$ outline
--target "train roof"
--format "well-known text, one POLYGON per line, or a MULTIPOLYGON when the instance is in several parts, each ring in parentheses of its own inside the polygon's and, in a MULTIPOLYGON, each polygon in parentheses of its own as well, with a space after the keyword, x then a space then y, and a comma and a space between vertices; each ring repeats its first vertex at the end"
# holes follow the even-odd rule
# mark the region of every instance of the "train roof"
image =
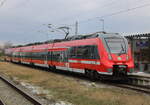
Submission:
POLYGON ((32 50, 33 46, 23 46, 25 47, 20 47, 21 52, 22 51, 26 51, 27 52, 32 50))
POLYGON ((26 45, 21 46, 23 45, 15 46, 16 48, 21 47, 21 48, 24 47, 30 46, 34 46, 38 45, 40 48, 40 44, 42 48, 43 46, 44 45, 53 43, 62 42, 69 41, 78 40, 87 39, 99 37, 105 37, 103 38, 108 37, 123 37, 117 33, 111 33, 101 32, 97 32, 95 33, 83 35, 78 35, 70 36, 65 39, 58 39, 50 40, 43 42, 30 43, 26 45))

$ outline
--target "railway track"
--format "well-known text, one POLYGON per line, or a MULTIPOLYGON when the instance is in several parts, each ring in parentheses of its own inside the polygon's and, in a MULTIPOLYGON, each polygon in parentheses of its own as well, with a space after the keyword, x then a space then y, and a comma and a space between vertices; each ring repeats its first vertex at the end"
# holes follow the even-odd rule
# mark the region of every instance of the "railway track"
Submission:
POLYGON ((131 90, 142 93, 149 95, 150 95, 150 87, 149 86, 145 86, 133 84, 129 84, 128 82, 119 83, 121 82, 117 83, 119 82, 115 82, 105 81, 106 82, 102 82, 102 83, 116 87, 122 88, 126 89, 131 90))
POLYGON ((0 105, 5 105, 3 101, 1 99, 0 101, 0 105))
POLYGON ((137 86, 138 87, 150 89, 150 77, 138 76, 131 76, 133 77, 129 77, 127 83, 130 85, 137 86))
POLYGON ((131 76, 133 77, 129 77, 127 82, 121 85, 122 87, 131 89, 132 90, 138 91, 146 94, 150 95, 150 77, 138 76, 131 76))
MULTIPOLYGON (((138 77, 140 76, 136 77, 137 76, 133 77, 129 77, 126 81, 121 81, 120 83, 120 81, 104 80, 99 79, 98 81, 95 81, 95 83, 99 85, 103 84, 110 85, 116 87, 127 89, 142 93, 149 95, 150 95, 150 78, 148 77, 138 77)), ((79 75, 75 73, 71 73, 71 76, 69 73, 69 76, 81 79, 87 81, 91 81, 89 82, 93 83, 93 81, 92 81, 88 78, 82 75, 79 75)), ((58 72, 56 73, 61 73, 62 75, 66 75, 68 76, 68 74, 67 74, 63 71, 58 72)))
POLYGON ((142 93, 144 93, 150 95, 150 77, 141 76, 137 75, 139 76, 133 75, 135 76, 131 76, 127 77, 124 81, 116 81, 106 80, 102 81, 102 83, 110 85, 117 87, 131 90, 136 91, 142 93))
MULTIPOLYGON (((99 85, 101 84, 105 84, 117 87, 131 90, 136 91, 142 93, 144 93, 150 95, 150 77, 138 76, 130 76, 127 81, 122 81, 124 82, 120 81, 122 82, 118 81, 104 80, 99 80, 95 82, 95 83, 99 85)), ((87 81, 89 82, 90 81, 91 83, 94 82, 84 76, 76 73, 72 73, 59 70, 57 71, 51 71, 42 67, 35 67, 36 69, 41 70, 45 72, 54 72, 65 76, 69 76, 75 78, 87 81)), ((31 66, 25 65, 23 65, 29 67, 31 66)))
POLYGON ((136 85, 126 84, 117 84, 118 87, 124 88, 132 90, 143 93, 150 95, 150 88, 148 87, 144 87, 136 85))
POLYGON ((5 77, 1 75, 0 76, 0 95, 1 93, 0 100, 0 105, 43 105, 42 102, 41 102, 36 98, 34 96, 23 90, 18 86, 9 80, 5 77))
MULTIPOLYGON (((128 79, 124 81, 119 81, 107 80, 103 80, 99 79, 98 81, 95 81, 95 83, 99 85, 103 84, 110 85, 116 87, 127 89, 142 93, 149 95, 150 95, 150 77, 145 77, 141 76, 143 77, 137 76, 137 77, 135 76, 133 77, 126 78, 128 79)), ((75 74, 77 73, 73 74, 75 73, 71 74, 71 76, 77 78, 88 81, 91 81, 92 84, 94 82, 90 80, 91 79, 84 77, 86 76, 75 74)), ((62 73, 60 70, 61 74, 65 75, 69 76, 66 74, 62 71, 62 73)), ((69 75, 70 77, 70 74, 69 75)))

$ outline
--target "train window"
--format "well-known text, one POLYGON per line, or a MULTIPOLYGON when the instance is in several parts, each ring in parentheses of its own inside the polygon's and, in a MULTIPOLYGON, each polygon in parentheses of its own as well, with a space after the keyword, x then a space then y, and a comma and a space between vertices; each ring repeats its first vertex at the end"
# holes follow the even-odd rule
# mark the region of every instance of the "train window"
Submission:
POLYGON ((106 43, 108 48, 111 54, 112 53, 120 53, 118 54, 122 53, 120 54, 126 53, 126 44, 124 39, 122 38, 105 38, 106 43))
POLYGON ((20 55, 23 59, 24 57, 24 52, 20 52, 20 55))
POLYGON ((99 54, 98 53, 97 46, 95 45, 87 45, 85 46, 77 46, 70 48, 69 55, 70 53, 69 57, 72 58, 87 59, 99 59, 99 54))
POLYGON ((33 59, 35 59, 35 55, 34 52, 32 52, 31 57, 33 59))
POLYGON ((37 57, 36 52, 33 52, 32 55, 32 59, 36 59, 37 57))
POLYGON ((32 56, 32 60, 33 59, 45 60, 47 55, 47 52, 32 52, 34 53, 30 54, 32 56))
POLYGON ((14 57, 20 57, 20 53, 19 52, 15 52, 11 55, 14 57))
POLYGON ((53 53, 52 51, 52 60, 56 61, 60 61, 59 60, 60 53, 58 51, 54 51, 53 53))
POLYGON ((47 60, 50 61, 52 60, 52 52, 48 52, 47 55, 47 60))
POLYGON ((65 55, 65 51, 55 51, 51 52, 52 54, 52 60, 55 61, 63 62, 67 61, 67 59, 65 55))
POLYGON ((31 52, 20 52, 20 57, 25 58, 31 58, 31 52))
POLYGON ((76 57, 78 58, 85 59, 88 58, 86 59, 90 58, 88 56, 90 53, 90 48, 87 46, 80 46, 76 48, 76 57))
POLYGON ((70 58, 76 58, 76 47, 71 47, 70 49, 69 47, 68 53, 70 58))
POLYGON ((64 62, 68 62, 68 50, 64 51, 63 52, 63 56, 64 54, 63 59, 64 62))
POLYGON ((31 52, 26 52, 26 58, 31 58, 31 52))
POLYGON ((52 54, 52 60, 56 61, 60 61, 61 53, 60 51, 53 51, 52 54))

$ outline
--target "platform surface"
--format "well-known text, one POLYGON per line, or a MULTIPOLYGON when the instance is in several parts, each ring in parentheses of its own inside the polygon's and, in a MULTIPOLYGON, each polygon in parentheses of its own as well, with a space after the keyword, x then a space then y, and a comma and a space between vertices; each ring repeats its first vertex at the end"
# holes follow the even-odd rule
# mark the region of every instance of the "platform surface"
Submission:
POLYGON ((150 78, 150 73, 140 72, 136 72, 132 73, 133 76, 137 76, 148 77, 150 78))

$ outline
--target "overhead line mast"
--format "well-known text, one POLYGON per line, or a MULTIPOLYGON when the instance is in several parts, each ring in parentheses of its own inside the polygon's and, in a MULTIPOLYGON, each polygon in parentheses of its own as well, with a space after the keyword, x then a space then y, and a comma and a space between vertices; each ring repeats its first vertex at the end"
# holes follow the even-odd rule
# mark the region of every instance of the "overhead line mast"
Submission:
POLYGON ((78 21, 76 21, 75 26, 75 35, 78 35, 78 21))

